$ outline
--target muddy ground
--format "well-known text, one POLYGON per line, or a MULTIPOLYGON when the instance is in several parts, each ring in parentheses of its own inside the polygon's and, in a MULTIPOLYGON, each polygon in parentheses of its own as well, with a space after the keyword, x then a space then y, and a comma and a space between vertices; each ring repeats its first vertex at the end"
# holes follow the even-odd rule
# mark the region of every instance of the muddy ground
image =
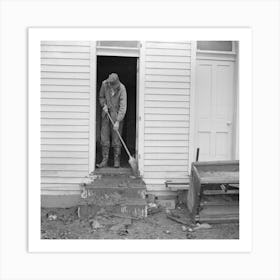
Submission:
POLYGON ((44 239, 239 239, 239 223, 219 224, 204 224, 202 227, 198 224, 192 224, 187 217, 188 215, 187 210, 180 207, 169 212, 164 209, 153 209, 156 211, 151 211, 147 217, 148 218, 138 219, 125 216, 115 213, 111 213, 101 209, 94 217, 79 217, 77 208, 61 209, 50 209, 42 208, 41 213, 41 238, 44 239), (178 220, 172 219, 172 217, 178 220))

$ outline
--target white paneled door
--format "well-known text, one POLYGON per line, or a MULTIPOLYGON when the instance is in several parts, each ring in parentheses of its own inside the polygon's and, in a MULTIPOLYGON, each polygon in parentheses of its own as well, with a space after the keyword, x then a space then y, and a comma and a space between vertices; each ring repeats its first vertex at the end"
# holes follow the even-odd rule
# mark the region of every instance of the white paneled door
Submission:
POLYGON ((198 59, 197 61, 196 74, 196 89, 195 93, 196 97, 196 131, 195 140, 196 148, 200 147, 199 161, 226 160, 232 159, 232 139, 234 104, 234 61, 198 59))

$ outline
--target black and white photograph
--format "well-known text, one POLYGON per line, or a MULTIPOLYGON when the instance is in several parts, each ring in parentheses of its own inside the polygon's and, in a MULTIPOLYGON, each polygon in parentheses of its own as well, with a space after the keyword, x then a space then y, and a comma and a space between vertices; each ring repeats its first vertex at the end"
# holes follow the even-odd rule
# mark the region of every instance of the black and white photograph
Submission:
POLYGON ((239 239, 239 106, 238 102, 239 42, 218 40, 206 41, 138 41, 114 40, 92 41, 40 41, 41 60, 40 71, 41 89, 40 93, 41 113, 40 119, 41 143, 41 239, 239 239))

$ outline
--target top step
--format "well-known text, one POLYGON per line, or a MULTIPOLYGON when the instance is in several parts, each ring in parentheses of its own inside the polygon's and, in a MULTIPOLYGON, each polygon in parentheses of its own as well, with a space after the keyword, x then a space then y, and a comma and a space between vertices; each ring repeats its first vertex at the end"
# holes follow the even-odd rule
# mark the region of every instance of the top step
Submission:
POLYGON ((132 175, 132 172, 131 168, 121 168, 106 167, 102 168, 96 168, 93 174, 96 175, 132 175))

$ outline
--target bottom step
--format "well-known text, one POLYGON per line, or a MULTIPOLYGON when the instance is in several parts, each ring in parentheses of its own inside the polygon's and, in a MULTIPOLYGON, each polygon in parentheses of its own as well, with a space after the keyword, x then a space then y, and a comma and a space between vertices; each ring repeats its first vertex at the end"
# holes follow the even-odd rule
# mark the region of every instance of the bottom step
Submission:
POLYGON ((142 218, 147 217, 147 206, 145 201, 141 200, 130 200, 132 201, 127 201, 123 204, 115 205, 105 205, 103 206, 99 205, 87 204, 83 204, 78 207, 78 213, 79 217, 84 218, 92 217, 99 214, 100 213, 108 212, 115 213, 119 213, 124 215, 131 216, 137 218, 142 218))

